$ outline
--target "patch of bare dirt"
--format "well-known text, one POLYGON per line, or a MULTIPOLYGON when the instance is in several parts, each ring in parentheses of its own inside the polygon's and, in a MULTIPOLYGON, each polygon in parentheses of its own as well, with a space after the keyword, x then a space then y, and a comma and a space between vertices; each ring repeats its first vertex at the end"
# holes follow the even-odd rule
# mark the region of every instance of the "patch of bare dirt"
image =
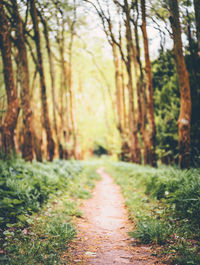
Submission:
POLYGON ((130 237, 128 236, 128 232, 132 230, 132 226, 128 218, 127 212, 124 205, 124 201, 119 188, 116 184, 114 184, 112 179, 103 169, 99 169, 98 173, 102 176, 102 180, 98 183, 93 193, 93 197, 85 202, 82 208, 84 214, 83 218, 77 219, 78 233, 70 248, 70 259, 69 256, 69 251, 64 260, 68 259, 69 264, 94 265, 108 265, 135 264, 145 265, 162 264, 155 257, 151 256, 151 248, 148 246, 132 246, 130 237))

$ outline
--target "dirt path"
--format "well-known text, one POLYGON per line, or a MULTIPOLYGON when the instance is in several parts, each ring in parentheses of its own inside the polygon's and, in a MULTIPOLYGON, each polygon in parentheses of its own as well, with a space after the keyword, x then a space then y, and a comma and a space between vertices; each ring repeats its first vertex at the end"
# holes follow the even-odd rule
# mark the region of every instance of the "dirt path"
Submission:
POLYGON ((82 210, 84 214, 83 218, 77 220, 78 230, 78 234, 72 244, 71 250, 73 259, 70 264, 93 265, 109 265, 113 264, 117 265, 126 264, 143 264, 147 265, 160 264, 154 257, 150 256, 150 248, 146 246, 135 247, 137 246, 131 246, 131 241, 126 232, 131 231, 132 227, 128 220, 127 213, 124 206, 124 202, 118 186, 114 184, 112 179, 103 169, 99 169, 98 172, 102 177, 102 181, 98 183, 93 193, 93 197, 89 200, 85 201, 82 210))

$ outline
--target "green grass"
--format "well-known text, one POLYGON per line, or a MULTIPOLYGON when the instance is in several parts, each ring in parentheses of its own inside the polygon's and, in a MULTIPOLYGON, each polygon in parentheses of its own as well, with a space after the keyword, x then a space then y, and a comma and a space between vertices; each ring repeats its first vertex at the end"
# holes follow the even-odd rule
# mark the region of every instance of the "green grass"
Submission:
POLYGON ((146 220, 138 220, 136 224, 137 229, 129 234, 134 238, 138 239, 141 243, 145 243, 146 244, 150 243, 161 244, 159 245, 165 244, 169 239, 170 234, 171 236, 172 230, 171 225, 167 223, 159 220, 157 219, 150 218, 146 218, 146 220))
POLYGON ((1 211, 2 218, 0 234, 1 235, 0 244, 0 264, 12 265, 21 264, 27 265, 40 264, 67 264, 67 261, 62 260, 62 253, 67 250, 68 244, 76 234, 76 230, 73 224, 73 218, 82 216, 79 206, 80 199, 88 199, 91 195, 90 191, 94 186, 96 181, 100 179, 99 175, 95 172, 100 163, 90 162, 60 161, 58 160, 52 163, 45 163, 43 164, 35 162, 32 165, 21 160, 15 160, 6 162, 0 161, 0 167, 3 168, 0 175, 4 183, 1 188, 9 201, 5 201, 2 197, 0 201, 3 211, 1 211), (5 206, 6 202, 10 204, 7 210, 5 206), (33 208, 32 203, 38 207, 33 208), (21 200, 20 203, 16 200, 21 200), (35 196, 30 195, 35 194, 35 196))
POLYGON ((157 169, 146 166, 135 165, 130 163, 118 162, 110 162, 105 163, 105 168, 114 178, 116 183, 120 185, 123 194, 125 198, 125 202, 129 211, 129 216, 133 223, 134 228, 130 235, 140 243, 162 245, 162 252, 156 254, 161 255, 167 259, 168 263, 181 265, 188 264, 200 264, 200 245, 199 241, 200 237, 200 169, 181 170, 177 168, 163 166, 159 166, 157 169))

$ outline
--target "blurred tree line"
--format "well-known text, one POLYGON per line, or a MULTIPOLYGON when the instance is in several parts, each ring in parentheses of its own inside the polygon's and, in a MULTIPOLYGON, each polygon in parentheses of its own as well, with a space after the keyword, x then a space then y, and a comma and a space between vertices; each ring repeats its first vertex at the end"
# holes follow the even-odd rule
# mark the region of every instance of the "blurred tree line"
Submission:
MULTIPOLYGON (((156 167, 158 159, 167 164, 178 163, 183 168, 187 168, 194 164, 199 155, 200 145, 199 137, 200 131, 199 103, 200 99, 200 19, 199 0, 190 1, 156 0, 82 0, 55 0, 51 1, 43 0, 0 0, 0 43, 2 62, 0 78, 1 92, 0 102, 1 114, 1 142, 2 156, 6 157, 14 151, 21 152, 24 159, 30 161, 35 157, 38 161, 42 161, 43 157, 51 161, 57 156, 62 159, 83 159, 86 147, 82 145, 80 134, 85 134, 80 127, 80 120, 77 116, 78 109, 82 102, 77 100, 76 89, 80 92, 85 89, 80 76, 84 69, 80 70, 74 62, 73 55, 87 43, 87 39, 81 40, 81 29, 86 23, 88 14, 94 12, 101 25, 111 50, 113 61, 113 67, 108 71, 105 66, 100 65, 97 54, 93 51, 87 51, 88 55, 92 57, 96 73, 91 73, 96 80, 102 84, 102 100, 105 105, 105 125, 107 129, 106 144, 102 147, 109 154, 116 152, 121 160, 147 164, 156 167), (158 58, 152 62, 149 46, 150 26, 156 28, 160 35, 160 48, 158 58), (112 148, 114 135, 113 126, 118 135, 119 149, 112 148), (78 88, 75 88, 73 78, 75 74, 79 75, 78 88), (173 51, 169 50, 167 44, 171 37, 174 45, 173 51), (109 72, 113 70, 113 77, 109 72), (109 99, 109 106, 105 103, 109 99)), ((88 153, 94 152, 88 147, 88 153)))

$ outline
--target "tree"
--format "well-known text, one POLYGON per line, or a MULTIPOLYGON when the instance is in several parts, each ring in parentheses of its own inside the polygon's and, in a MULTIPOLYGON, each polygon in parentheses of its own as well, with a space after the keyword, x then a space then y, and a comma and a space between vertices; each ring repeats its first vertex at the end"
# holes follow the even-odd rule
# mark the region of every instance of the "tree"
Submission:
POLYGON ((34 39, 36 47, 37 53, 38 65, 38 69, 40 77, 41 100, 42 102, 42 116, 43 126, 45 130, 47 139, 47 146, 48 160, 52 161, 54 156, 54 141, 52 135, 51 127, 49 117, 49 112, 47 102, 46 87, 44 70, 43 65, 43 59, 41 49, 40 31, 39 30, 38 19, 37 8, 36 10, 35 0, 31 0, 33 1, 30 1, 30 11, 33 23, 34 35, 34 39))
POLYGON ((72 62, 73 48, 75 32, 75 26, 77 22, 77 15, 76 4, 76 0, 74 0, 73 3, 73 18, 71 22, 70 20, 69 27, 70 38, 69 45, 69 49, 68 47, 69 53, 69 58, 68 77, 68 88, 70 96, 70 102, 69 107, 70 117, 72 136, 73 144, 72 153, 75 158, 77 157, 76 153, 77 145, 77 131, 75 119, 75 110, 74 97, 72 85, 72 62))
POLYGON ((124 10, 126 17, 125 23, 126 29, 127 50, 127 60, 126 64, 128 76, 128 81, 129 101, 129 123, 130 137, 131 161, 138 163, 142 162, 141 161, 141 155, 138 138, 137 132, 137 128, 136 117, 134 107, 134 96, 133 87, 132 70, 134 58, 134 56, 133 39, 131 26, 130 11, 129 5, 127 0, 124 0, 124 10))
POLYGON ((4 9, 2 1, 0 3, 0 47, 2 56, 4 77, 6 89, 7 99, 7 111, 3 123, 1 127, 2 134, 3 150, 6 156, 11 154, 11 153, 14 148, 14 131, 16 127, 20 106, 19 101, 17 95, 17 90, 14 81, 14 76, 12 64, 11 54, 11 50, 10 35, 8 25, 8 21, 4 9))
POLYGON ((32 161, 33 159, 33 136, 32 117, 32 113, 29 94, 30 94, 29 87, 29 74, 27 54, 25 41, 24 34, 24 26, 18 10, 18 6, 16 0, 12 0, 13 10, 13 15, 15 23, 16 37, 15 43, 17 47, 18 51, 17 57, 18 71, 19 80, 21 88, 21 106, 23 113, 23 134, 22 153, 22 157, 27 161, 32 161))
POLYGON ((143 156, 144 164, 148 164, 149 162, 149 154, 148 137, 146 125, 147 125, 147 120, 146 116, 147 112, 147 106, 146 93, 145 89, 146 87, 144 75, 141 58, 141 53, 140 49, 139 36, 138 28, 139 12, 138 1, 135 1, 135 6, 133 6, 133 10, 135 15, 131 18, 131 22, 132 22, 134 26, 135 42, 135 54, 134 58, 135 74, 137 82, 136 87, 137 85, 137 123, 142 137, 143 143, 143 156))
POLYGON ((146 85, 147 105, 147 114, 149 126, 148 139, 148 153, 149 158, 148 159, 148 163, 153 166, 157 166, 155 149, 156 145, 156 129, 154 115, 154 111, 153 92, 152 75, 150 58, 149 53, 149 49, 147 32, 146 27, 146 2, 145 0, 141 0, 142 21, 142 29, 144 46, 145 58, 145 63, 146 81, 146 85))
POLYGON ((43 25, 43 28, 46 45, 47 52, 48 56, 50 73, 51 81, 51 90, 53 106, 53 126, 56 137, 56 140, 58 148, 61 145, 60 140, 58 134, 58 130, 56 112, 57 107, 56 88, 56 82, 55 69, 54 60, 49 37, 49 27, 47 19, 42 12, 38 11, 38 14, 43 25))
POLYGON ((160 50, 158 58, 154 61, 152 63, 153 84, 154 90, 154 109, 156 124, 157 133, 156 134, 156 149, 158 157, 165 164, 170 164, 178 162, 178 135, 177 122, 179 113, 180 105, 179 99, 180 97, 178 82, 175 64, 174 59, 173 51, 169 50, 166 51, 160 50))
POLYGON ((179 143, 179 163, 182 168, 188 168, 190 165, 190 131, 191 123, 190 125, 191 119, 191 101, 190 88, 188 72, 186 68, 183 52, 181 34, 181 29, 179 17, 179 9, 177 0, 169 0, 170 18, 170 22, 172 29, 173 35, 174 49, 176 68, 178 76, 180 92, 180 112, 178 121, 179 143))

